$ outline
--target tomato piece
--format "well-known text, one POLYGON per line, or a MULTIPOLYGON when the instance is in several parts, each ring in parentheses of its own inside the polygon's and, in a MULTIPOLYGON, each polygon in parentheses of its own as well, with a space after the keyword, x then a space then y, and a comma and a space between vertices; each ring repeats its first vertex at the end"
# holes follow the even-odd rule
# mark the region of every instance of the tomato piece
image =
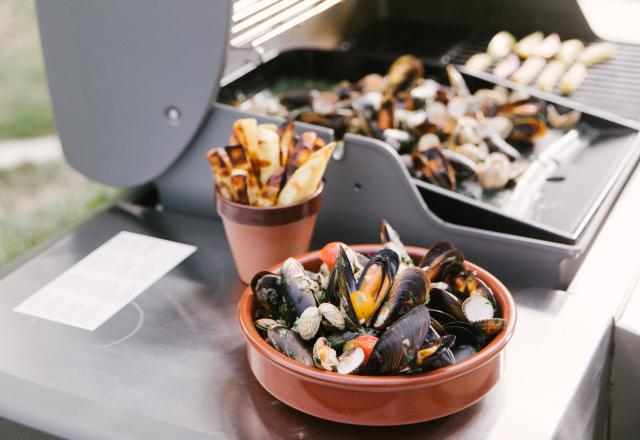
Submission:
POLYGON ((365 365, 369 358, 378 339, 377 337, 370 335, 363 335, 358 337, 353 341, 353 345, 362 348, 365 354, 365 365))
POLYGON ((348 246, 341 242, 332 242, 325 245, 320 252, 320 257, 321 261, 327 265, 330 270, 332 270, 340 251, 340 246, 348 246))

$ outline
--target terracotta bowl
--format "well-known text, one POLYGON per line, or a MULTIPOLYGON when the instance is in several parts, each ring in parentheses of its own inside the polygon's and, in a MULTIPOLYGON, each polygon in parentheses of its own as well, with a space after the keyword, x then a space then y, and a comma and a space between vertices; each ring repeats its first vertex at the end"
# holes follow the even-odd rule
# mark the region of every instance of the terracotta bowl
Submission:
MULTIPOLYGON (((516 319, 516 309, 512 296, 503 284, 485 270, 469 262, 465 262, 466 268, 477 272, 479 277, 492 288, 498 307, 498 315, 507 319, 508 325, 481 351, 456 364, 418 375, 375 376, 343 375, 308 367, 287 357, 268 345, 255 328, 252 319, 255 301, 250 288, 246 289, 240 301, 237 313, 242 332, 247 342, 248 358, 251 370, 261 385, 270 393, 285 404, 308 414, 332 421, 361 425, 404 425, 436 419, 465 409, 483 398, 499 380, 502 370, 503 352, 514 331, 516 319)), ((317 271, 320 265, 319 250, 296 258, 309 270, 317 271)), ((357 245, 352 248, 364 254, 372 254, 382 249, 381 245, 357 245)), ((418 261, 426 252, 425 248, 407 247, 411 256, 418 261)), ((270 270, 275 271, 279 270, 279 265, 270 270)))

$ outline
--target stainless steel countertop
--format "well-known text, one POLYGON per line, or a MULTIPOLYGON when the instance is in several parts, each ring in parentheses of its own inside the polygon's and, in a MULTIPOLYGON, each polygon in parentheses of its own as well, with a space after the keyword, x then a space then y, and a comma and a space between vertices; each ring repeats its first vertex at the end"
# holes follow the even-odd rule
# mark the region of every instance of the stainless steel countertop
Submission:
POLYGON ((484 400, 462 412, 437 421, 397 428, 364 428, 322 421, 298 412, 277 401, 261 388, 249 371, 243 342, 235 317, 236 302, 243 289, 236 276, 221 224, 216 221, 148 210, 128 205, 100 214, 0 280, 0 416, 61 437, 89 438, 325 438, 333 435, 355 438, 515 438, 575 437, 580 429, 593 430, 600 401, 599 390, 606 374, 612 316, 577 295, 545 290, 512 288, 518 305, 518 324, 514 337, 507 350, 503 378, 484 400), (138 232, 199 246, 198 251, 93 333, 12 312, 13 307, 120 230, 138 232))

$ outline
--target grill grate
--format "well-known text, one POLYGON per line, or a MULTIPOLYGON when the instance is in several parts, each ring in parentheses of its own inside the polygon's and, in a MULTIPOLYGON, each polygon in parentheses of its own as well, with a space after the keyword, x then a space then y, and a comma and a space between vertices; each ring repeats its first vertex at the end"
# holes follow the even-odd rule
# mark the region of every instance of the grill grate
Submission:
MULTIPOLYGON (((569 97, 560 97, 557 89, 553 92, 557 95, 555 100, 563 104, 573 105, 587 111, 592 111, 601 116, 638 128, 640 117, 640 46, 628 44, 618 44, 618 52, 613 59, 588 68, 588 75, 582 86, 569 97)), ((454 64, 463 65, 470 56, 479 52, 484 52, 492 35, 484 34, 469 38, 450 51, 449 58, 454 64)), ((499 79, 487 73, 478 75, 496 82, 513 86, 512 82, 499 79)), ((529 87, 533 94, 549 95, 539 91, 534 87, 529 87)), ((582 40, 587 44, 595 41, 582 40)))
POLYGON ((235 48, 248 47, 257 47, 290 29, 342 2, 344 0, 236 0, 233 7, 230 44, 235 48))

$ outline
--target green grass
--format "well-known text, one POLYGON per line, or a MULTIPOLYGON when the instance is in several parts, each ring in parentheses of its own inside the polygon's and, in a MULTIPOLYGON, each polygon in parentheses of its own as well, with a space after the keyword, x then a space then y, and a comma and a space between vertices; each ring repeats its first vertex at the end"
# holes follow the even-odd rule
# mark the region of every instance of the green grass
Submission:
POLYGON ((74 223, 99 209, 119 194, 120 190, 104 186, 90 181, 63 162, 52 162, 38 165, 29 164, 10 170, 0 170, 0 267, 26 250, 42 241, 53 233, 74 223))
POLYGON ((34 0, 1 0, 0 5, 0 139, 6 139, 32 137, 52 132, 54 128, 51 108, 45 76, 34 4, 34 0))

